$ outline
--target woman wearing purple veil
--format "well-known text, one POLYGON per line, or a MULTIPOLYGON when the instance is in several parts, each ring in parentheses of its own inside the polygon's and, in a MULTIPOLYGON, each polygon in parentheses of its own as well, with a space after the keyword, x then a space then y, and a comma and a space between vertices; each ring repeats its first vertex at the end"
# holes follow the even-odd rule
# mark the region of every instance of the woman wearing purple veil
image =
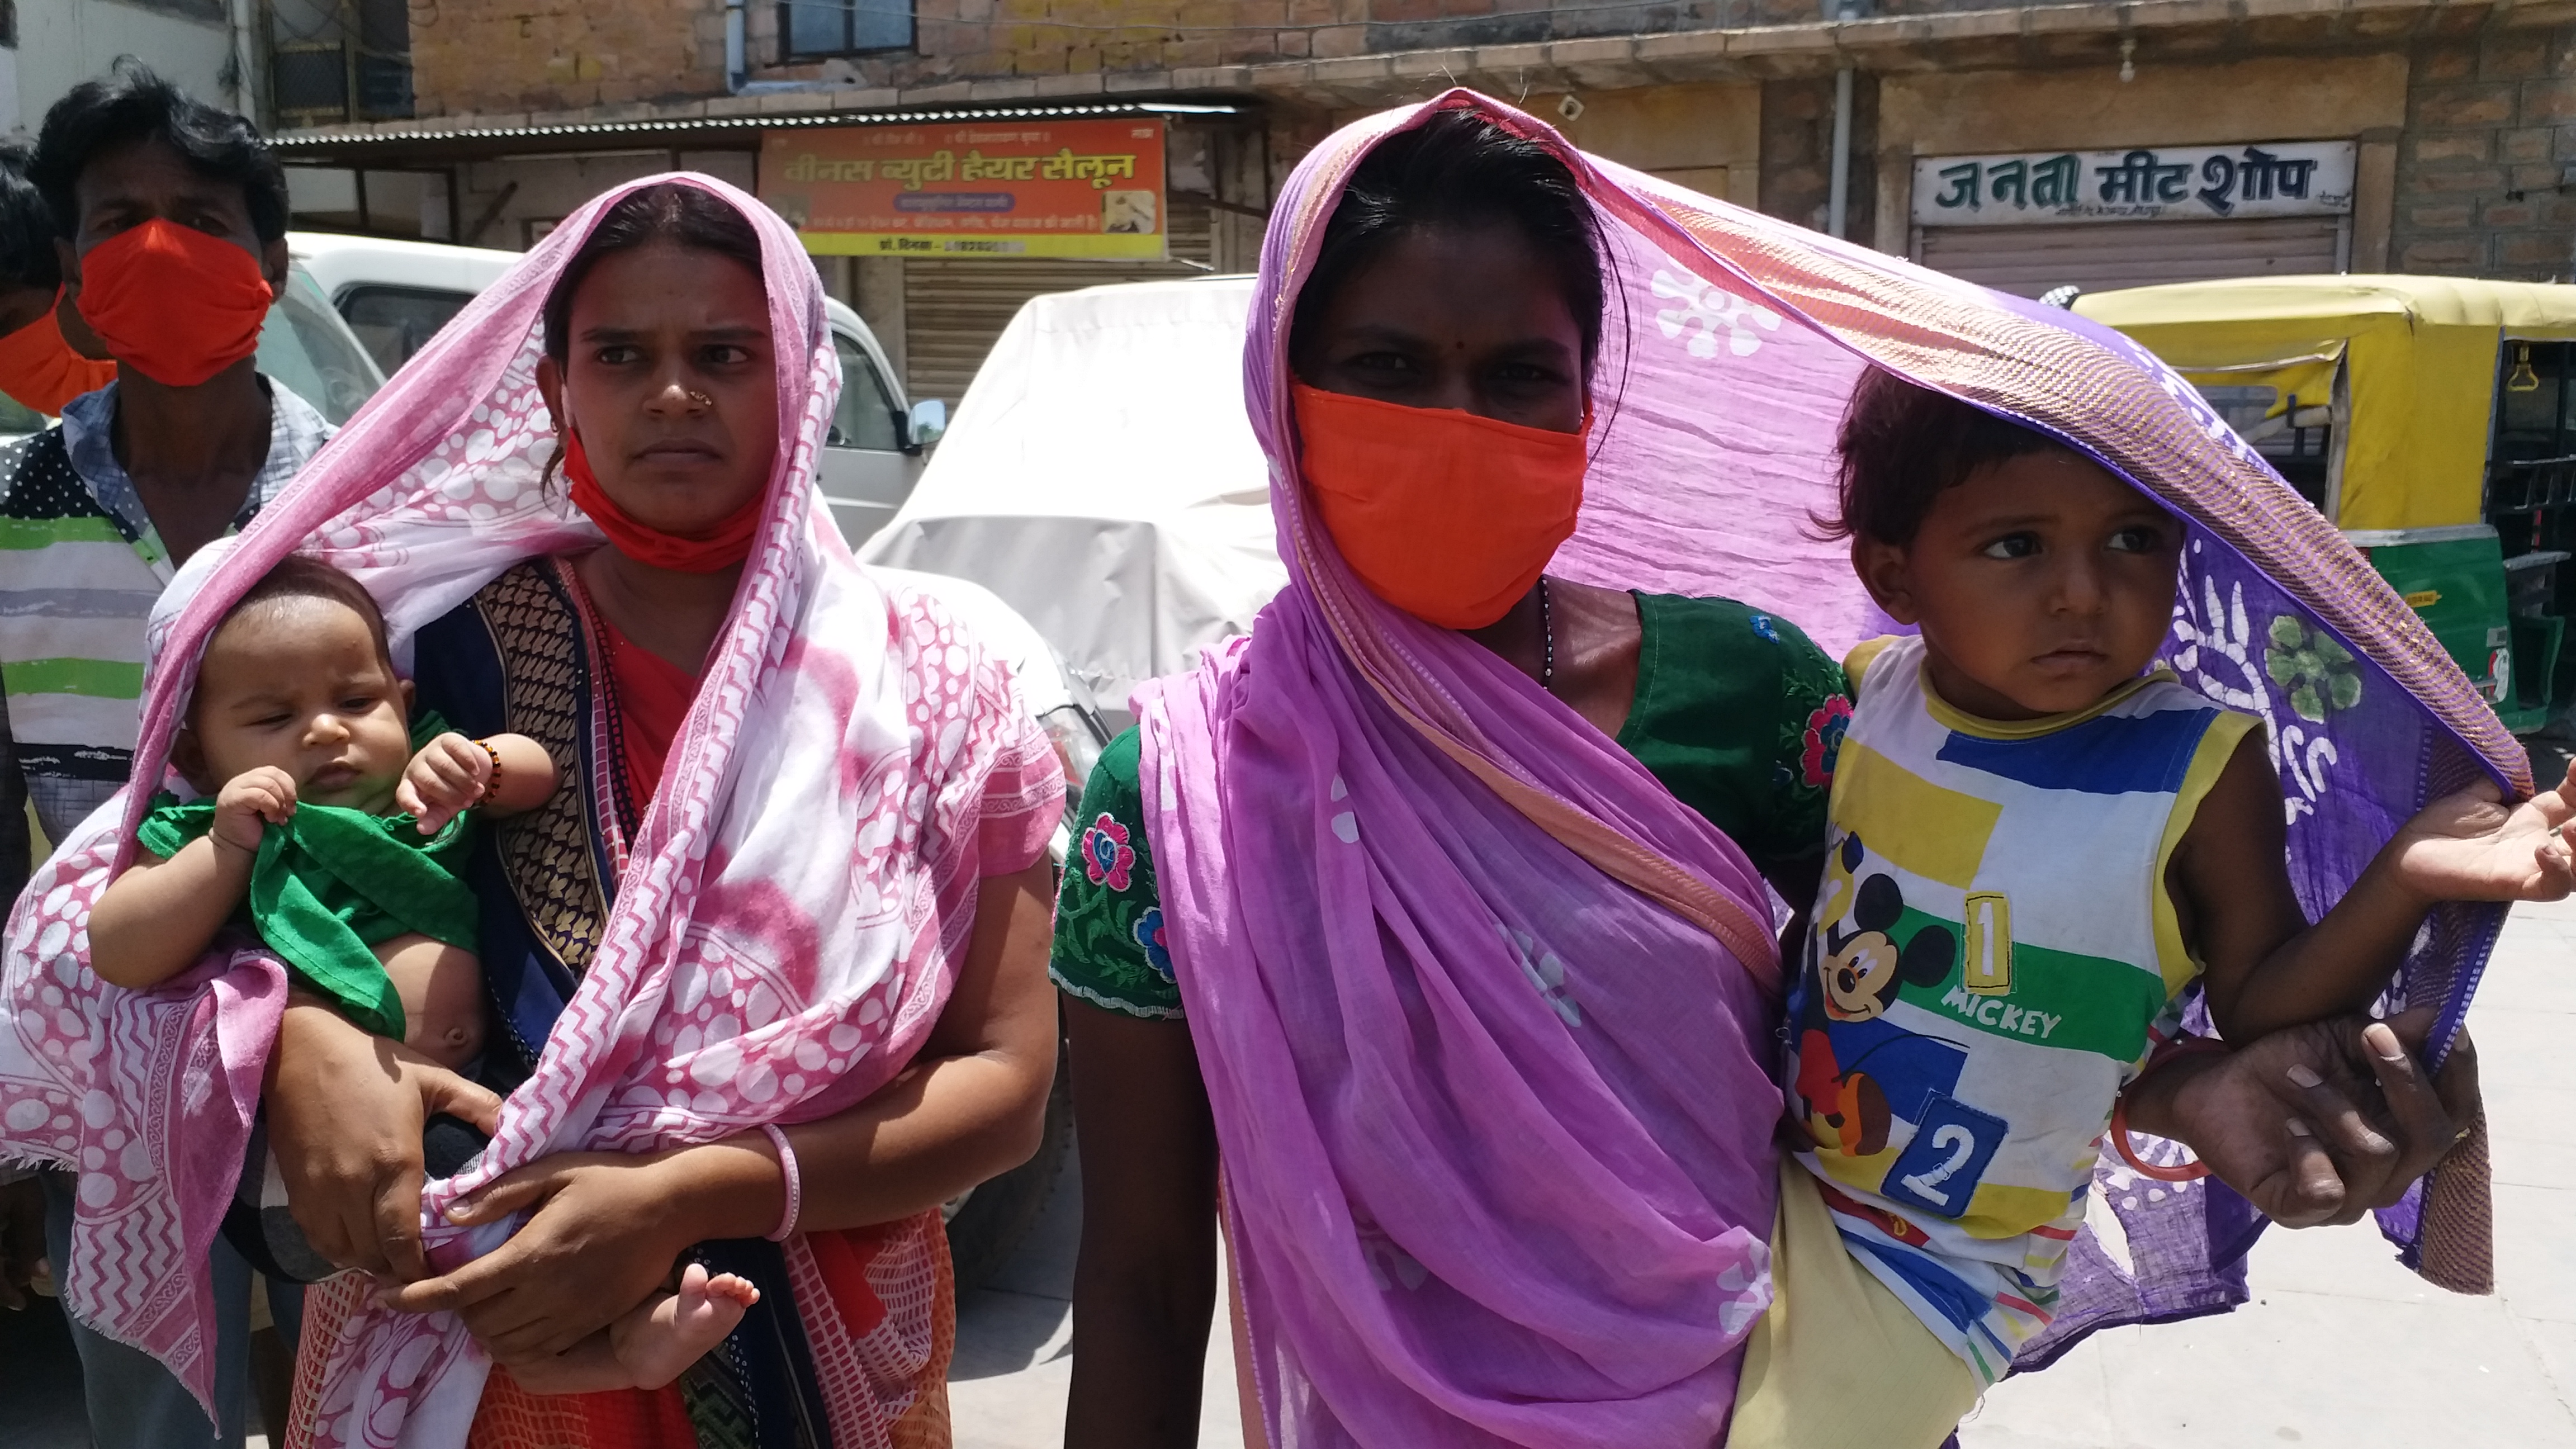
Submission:
MULTIPOLYGON (((1827 793, 1850 704, 1830 654, 1885 628, 1812 520, 1830 501, 1835 423, 1870 363, 2052 434, 2158 497, 2189 529, 2170 663, 2193 685, 2274 725, 2301 904, 2334 900, 2400 820, 2480 770, 2527 794, 2514 744, 2366 566, 2151 358, 2106 333, 1586 158, 1519 112, 1462 91, 1337 132, 1298 169, 1274 212, 1246 345, 1246 389, 1292 582, 1248 637, 1138 694, 1139 731, 1112 747, 1084 798, 1085 835, 1060 899, 1054 975, 1068 997, 1086 1193, 1069 1445, 1191 1444, 1223 1228, 1248 1429, 1271 1445, 1939 1444, 1964 1406, 1938 1365, 1904 1353, 1836 1238, 1779 1173, 1780 935, 1817 890, 1827 793), (2326 720, 2295 713, 2262 668, 2259 629, 2341 638, 2358 682, 2326 720)), ((2372 1207, 2427 1277, 2473 1290, 2484 1276, 2484 1159, 2459 1017, 2502 910, 2446 906, 2409 961, 2395 998, 2440 1080, 2356 1019, 2157 1063, 2127 1091, 2134 1157, 2198 1155, 2213 1178, 2111 1209, 2073 1250, 2056 1325, 2018 1360, 2033 1368, 2092 1327, 2217 1312, 2243 1299, 2241 1256, 2263 1222, 2351 1221, 2372 1207)))

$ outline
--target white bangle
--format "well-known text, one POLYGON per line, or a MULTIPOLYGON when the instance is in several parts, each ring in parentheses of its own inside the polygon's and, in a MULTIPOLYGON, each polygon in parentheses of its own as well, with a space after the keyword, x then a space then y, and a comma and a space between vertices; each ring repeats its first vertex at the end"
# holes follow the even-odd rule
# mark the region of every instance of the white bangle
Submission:
POLYGON ((760 1128, 769 1138, 778 1156, 784 1180, 784 1206, 781 1220, 777 1228, 768 1235, 769 1240, 783 1242, 795 1235, 801 1211, 801 1177, 797 1159, 784 1131, 775 1124, 763 1123, 760 1128))

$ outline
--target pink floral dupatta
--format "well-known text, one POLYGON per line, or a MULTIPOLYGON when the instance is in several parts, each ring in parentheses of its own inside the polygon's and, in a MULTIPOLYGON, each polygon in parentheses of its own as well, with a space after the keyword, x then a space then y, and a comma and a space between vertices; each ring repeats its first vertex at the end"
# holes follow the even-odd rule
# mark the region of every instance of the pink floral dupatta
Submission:
MULTIPOLYGON (((191 560, 156 614, 135 780, 158 782, 207 637, 232 600, 290 550, 309 552, 359 577, 383 604, 401 661, 417 632, 523 558, 589 547, 599 534, 538 478, 554 439, 534 383, 544 298, 604 214, 635 188, 665 181, 707 189, 748 216, 760 237, 779 387, 776 453, 753 553, 653 801, 635 830, 601 942, 484 1155, 458 1179, 430 1184, 422 1208, 433 1248, 452 1259, 493 1246, 442 1224, 443 1205, 497 1174, 558 1150, 654 1150, 832 1114, 873 1093, 911 1058, 943 1010, 966 946, 979 876, 1029 864, 1053 823, 1062 775, 1000 666, 928 599, 883 588, 851 562, 813 476, 840 382, 818 278, 790 228, 747 193, 683 173, 620 186, 572 217, 426 347, 237 541, 191 560)), ((82 1176, 66 1297, 81 1319, 164 1360, 204 1399, 211 1383, 213 1321, 205 1251, 235 1181, 284 997, 284 970, 263 950, 218 953, 158 992, 105 987, 87 970, 81 926, 94 895, 126 860, 151 791, 130 786, 40 869, 10 921, 0 1028, 0 1157, 75 1166, 82 1176)), ((363 1305, 305 1348, 322 1363, 311 1443, 452 1449, 464 1443, 489 1364, 452 1314, 415 1317, 363 1305)), ((916 1386, 878 1373, 862 1326, 841 1323, 801 1238, 785 1250, 837 1444, 880 1445, 916 1386)), ((894 1326, 925 1338, 932 1294, 888 1282, 884 1297, 924 1321, 894 1326)))
POLYGON ((1768 1303, 1778 1101, 1768 1067, 1779 968, 1764 885, 1742 852, 1598 731, 1485 649, 1382 605, 1354 580, 1303 503, 1287 394, 1287 319, 1345 179, 1368 148, 1422 112, 1395 112, 1336 134, 1297 170, 1273 216, 1246 349, 1247 403, 1273 465, 1272 496, 1292 582, 1251 633, 1200 671, 1140 691, 1144 792, 1176 968, 1218 1127, 1231 1241, 1251 1337, 1250 1367, 1272 1445, 1684 1445, 1724 1436, 1746 1333, 1768 1303))

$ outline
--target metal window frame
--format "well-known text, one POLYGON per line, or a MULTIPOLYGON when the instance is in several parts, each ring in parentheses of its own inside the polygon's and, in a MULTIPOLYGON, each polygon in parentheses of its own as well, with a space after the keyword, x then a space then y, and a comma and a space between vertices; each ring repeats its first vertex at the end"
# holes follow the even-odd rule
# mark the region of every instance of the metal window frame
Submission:
POLYGON ((411 58, 407 47, 398 53, 363 45, 363 25, 355 0, 333 0, 329 7, 338 39, 280 41, 272 0, 261 0, 259 7, 260 32, 271 60, 264 70, 271 114, 283 125, 340 124, 413 117, 417 106, 409 78, 411 58), (337 55, 342 67, 342 91, 340 107, 286 106, 279 94, 276 57, 297 54, 337 55), (362 98, 361 63, 367 60, 398 62, 405 71, 406 103, 400 111, 380 113, 367 109, 362 98))
POLYGON ((900 45, 862 46, 855 44, 856 16, 862 0, 777 0, 778 64, 847 57, 909 53, 918 51, 919 25, 918 0, 906 6, 907 39, 900 45), (836 49, 802 50, 795 48, 792 12, 798 5, 830 4, 841 13, 843 45, 836 49))

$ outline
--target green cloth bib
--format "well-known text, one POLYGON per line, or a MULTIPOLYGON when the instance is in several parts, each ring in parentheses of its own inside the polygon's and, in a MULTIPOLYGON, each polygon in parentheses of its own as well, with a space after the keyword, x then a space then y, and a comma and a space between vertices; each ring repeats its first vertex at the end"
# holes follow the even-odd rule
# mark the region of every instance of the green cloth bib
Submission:
MULTIPOLYGON (((469 951, 477 948, 478 901, 461 877, 474 844, 474 811, 461 812, 434 836, 423 837, 409 812, 378 817, 350 808, 305 804, 283 825, 266 825, 254 863, 246 906, 250 924, 302 983, 325 994, 354 1022, 369 1032, 399 1040, 406 1029, 402 1003, 371 947, 414 932, 469 951)), ((212 800, 184 804, 164 792, 138 829, 138 844, 165 860, 210 830, 215 808, 212 800)), ((415 748, 447 727, 433 716, 425 716, 414 728, 415 748)))

